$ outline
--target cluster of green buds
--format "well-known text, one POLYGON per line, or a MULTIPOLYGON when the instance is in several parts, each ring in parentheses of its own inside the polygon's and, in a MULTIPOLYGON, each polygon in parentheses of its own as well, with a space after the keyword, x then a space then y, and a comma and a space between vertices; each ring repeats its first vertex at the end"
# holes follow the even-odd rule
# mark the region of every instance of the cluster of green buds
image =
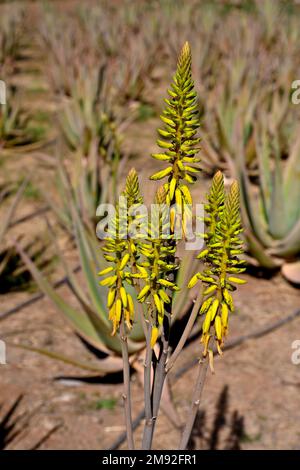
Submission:
POLYGON ((101 279, 100 284, 109 288, 107 300, 107 306, 109 310, 109 318, 112 322, 113 326, 112 336, 116 333, 123 318, 128 329, 132 329, 132 323, 134 319, 134 303, 131 295, 127 292, 125 287, 126 283, 133 285, 136 276, 133 269, 137 266, 139 254, 138 246, 138 240, 129 236, 130 232, 130 225, 134 223, 142 227, 143 221, 141 217, 136 221, 135 211, 143 202, 140 192, 138 178, 136 171, 133 168, 129 173, 126 180, 126 186, 117 206, 115 215, 108 228, 106 240, 103 250, 105 259, 112 265, 97 273, 101 276, 109 275, 102 280, 101 279))
POLYGON ((169 259, 174 259, 176 246, 169 243, 173 235, 164 235, 169 224, 168 215, 168 206, 166 203, 166 192, 162 186, 156 193, 151 220, 148 229, 148 238, 139 244, 140 255, 144 257, 145 261, 141 265, 144 270, 146 275, 138 275, 146 281, 137 298, 141 302, 146 302, 148 305, 148 319, 152 324, 151 346, 153 347, 159 335, 159 328, 162 326, 165 312, 165 304, 171 304, 171 299, 167 292, 179 290, 175 283, 168 279, 168 273, 173 272, 179 267, 169 259))
POLYGON ((206 215, 204 219, 207 230, 204 236, 206 247, 197 257, 204 261, 205 269, 201 272, 195 274, 190 281, 188 287, 192 288, 200 279, 206 287, 204 291, 204 299, 199 313, 206 316, 202 324, 202 336, 201 341, 204 345, 203 355, 206 356, 208 352, 212 353, 208 346, 212 335, 211 330, 214 329, 214 335, 219 354, 221 354, 225 336, 228 331, 228 313, 234 311, 234 305, 231 293, 236 289, 236 284, 245 284, 244 280, 236 276, 245 270, 243 260, 239 258, 243 251, 240 235, 242 231, 239 210, 239 188, 236 180, 232 184, 227 195, 224 190, 224 179, 221 172, 217 172, 214 177, 210 191, 207 197, 207 204, 205 205, 206 215))
MULTIPOLYGON (((177 69, 169 90, 168 89, 169 98, 164 100, 167 105, 160 117, 164 124, 163 128, 158 130, 161 137, 157 142, 158 145, 164 152, 152 154, 152 157, 159 160, 168 162, 167 168, 152 175, 150 179, 155 180, 159 180, 167 177, 168 181, 163 185, 166 192, 166 201, 168 205, 172 205, 176 203, 176 210, 180 211, 187 219, 190 215, 192 200, 189 189, 185 182, 192 183, 196 182, 196 174, 201 170, 197 165, 201 160, 195 156, 198 152, 197 144, 199 144, 200 139, 196 137, 197 131, 200 124, 197 100, 197 96, 192 78, 191 67, 191 52, 189 44, 186 42, 181 52, 178 60, 177 69)), ((174 229, 174 211, 171 214, 171 229, 174 229)), ((183 229, 185 228, 186 222, 183 217, 183 229)))

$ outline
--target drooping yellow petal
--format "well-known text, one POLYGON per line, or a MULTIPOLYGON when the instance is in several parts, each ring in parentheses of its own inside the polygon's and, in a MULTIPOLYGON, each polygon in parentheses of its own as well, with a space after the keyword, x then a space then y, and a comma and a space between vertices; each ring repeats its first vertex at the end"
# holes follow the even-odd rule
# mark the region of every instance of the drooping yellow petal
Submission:
POLYGON ((159 331, 157 327, 152 327, 151 338, 151 348, 153 349, 155 345, 158 338, 159 331))

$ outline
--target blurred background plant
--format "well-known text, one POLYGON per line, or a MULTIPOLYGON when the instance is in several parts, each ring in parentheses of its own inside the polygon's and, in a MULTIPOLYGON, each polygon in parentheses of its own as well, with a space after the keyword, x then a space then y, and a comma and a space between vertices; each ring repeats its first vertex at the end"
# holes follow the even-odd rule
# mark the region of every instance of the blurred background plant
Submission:
POLYGON ((0 158, 6 155, 11 155, 17 152, 32 151, 37 149, 43 145, 44 143, 46 129, 36 121, 34 113, 22 105, 22 96, 15 88, 7 86, 6 89, 6 104, 0 105, 0 158))
MULTIPOLYGON (((10 186, 5 185, 0 192, 0 205, 1 211, 4 215, 2 221, 0 232, 0 273, 1 279, 0 294, 16 291, 34 290, 36 287, 30 272, 22 261, 10 238, 9 230, 15 218, 15 214, 19 206, 29 184, 29 180, 25 179, 16 192, 15 185, 11 184, 10 186)), ((47 250, 50 248, 44 233, 28 241, 23 235, 18 235, 18 240, 23 242, 25 248, 40 270, 49 275, 51 273, 55 260, 52 253, 47 250)))
POLYGON ((300 148, 299 127, 297 128, 293 139, 290 143, 289 154, 285 162, 281 159, 280 146, 277 135, 270 135, 265 126, 263 129, 257 129, 257 152, 259 168, 259 183, 258 188, 254 188, 249 179, 245 165, 245 161, 242 148, 240 148, 240 164, 237 164, 237 174, 241 187, 242 215, 246 229, 245 234, 250 253, 259 265, 270 270, 281 267, 283 273, 291 282, 300 283, 300 265, 298 260, 300 249, 300 186, 299 182, 300 168, 300 148))
POLYGON ((4 5, 1 10, 0 25, 0 64, 1 78, 7 77, 16 71, 16 61, 22 56, 22 47, 24 40, 24 29, 23 25, 24 17, 24 7, 17 5, 13 9, 8 6, 10 5, 4 5))

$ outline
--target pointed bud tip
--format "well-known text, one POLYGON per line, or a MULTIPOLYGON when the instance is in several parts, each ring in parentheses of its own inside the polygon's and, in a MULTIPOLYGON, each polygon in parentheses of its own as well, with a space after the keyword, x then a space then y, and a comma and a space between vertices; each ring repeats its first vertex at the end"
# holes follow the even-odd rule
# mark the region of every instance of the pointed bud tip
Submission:
POLYGON ((158 204, 165 204, 166 202, 166 192, 163 185, 157 190, 155 197, 155 202, 158 204))
POLYGON ((224 177, 221 171, 219 169, 215 174, 213 178, 214 181, 219 182, 223 181, 224 179, 224 177))
POLYGON ((190 45, 188 41, 185 41, 185 42, 182 49, 182 53, 187 54, 189 54, 191 50, 190 47, 190 45))
POLYGON ((186 41, 183 46, 180 53, 178 60, 178 64, 180 65, 184 63, 188 60, 191 59, 191 49, 188 41, 186 41))
POLYGON ((231 188, 230 189, 233 194, 239 194, 239 184, 237 180, 234 180, 231 185, 231 188))
POLYGON ((128 175, 128 177, 136 176, 137 174, 136 169, 133 167, 132 167, 129 172, 128 175))

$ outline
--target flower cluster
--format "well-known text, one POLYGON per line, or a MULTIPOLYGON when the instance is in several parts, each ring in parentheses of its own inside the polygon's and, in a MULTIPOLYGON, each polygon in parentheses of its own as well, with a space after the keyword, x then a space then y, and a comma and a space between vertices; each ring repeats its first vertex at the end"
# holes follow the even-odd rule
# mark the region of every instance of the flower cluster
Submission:
POLYGON ((137 172, 133 168, 129 173, 126 180, 126 186, 116 210, 116 214, 109 227, 107 233, 106 242, 103 248, 105 259, 113 265, 108 267, 98 273, 100 276, 109 275, 99 282, 101 285, 109 287, 107 299, 107 306, 109 310, 109 318, 113 324, 112 336, 116 333, 123 317, 128 329, 131 329, 134 316, 134 303, 130 294, 126 292, 125 283, 133 284, 136 274, 134 274, 132 267, 137 265, 139 254, 137 246, 138 242, 127 235, 130 231, 130 224, 136 223, 142 226, 143 220, 139 218, 136 222, 135 210, 144 202, 140 193, 137 172))
MULTIPOLYGON (((163 149, 163 153, 156 153, 151 155, 155 159, 168 162, 167 168, 158 172, 151 176, 151 180, 159 180, 168 177, 168 181, 164 186, 166 193, 166 201, 168 205, 172 205, 176 203, 177 210, 188 217, 192 200, 188 186, 183 182, 194 183, 196 180, 196 175, 201 169, 196 165, 201 161, 196 156, 199 149, 196 147, 200 140, 196 136, 198 128, 200 124, 197 100, 197 96, 192 78, 191 69, 191 52, 189 44, 185 43, 178 60, 177 69, 170 89, 168 90, 169 98, 165 100, 167 106, 160 117, 164 124, 163 129, 157 129, 162 139, 157 140, 158 146, 163 149)), ((183 219, 183 227, 185 224, 183 219)))
POLYGON ((205 235, 206 247, 197 257, 204 260, 205 269, 200 273, 196 273, 190 281, 188 287, 193 287, 200 279, 206 286, 204 293, 204 300, 199 313, 206 315, 202 325, 202 336, 201 341, 204 345, 204 357, 207 353, 211 336, 211 327, 213 327, 218 351, 221 355, 221 349, 228 330, 228 313, 234 311, 234 305, 231 293, 236 289, 235 284, 242 284, 246 282, 235 275, 245 271, 243 260, 238 257, 243 253, 242 242, 239 235, 242 231, 239 210, 239 188, 237 182, 233 182, 227 195, 224 190, 224 180, 221 172, 217 172, 213 179, 212 185, 207 198, 205 223, 207 228, 205 235))
POLYGON ((164 240, 163 235, 165 233, 164 228, 168 223, 168 207, 166 203, 166 192, 162 186, 157 192, 155 198, 155 210, 152 215, 156 222, 149 225, 149 237, 139 245, 140 254, 147 260, 142 264, 142 268, 145 270, 143 278, 145 283, 138 296, 139 302, 147 302, 149 306, 148 312, 152 326, 152 332, 151 345, 153 347, 157 339, 159 331, 159 327, 163 324, 163 320, 165 311, 165 304, 171 304, 171 298, 166 291, 175 291, 179 289, 174 282, 168 280, 168 273, 173 272, 179 267, 176 264, 169 261, 174 259, 175 249, 175 245, 169 243, 172 235, 167 236, 164 240))

